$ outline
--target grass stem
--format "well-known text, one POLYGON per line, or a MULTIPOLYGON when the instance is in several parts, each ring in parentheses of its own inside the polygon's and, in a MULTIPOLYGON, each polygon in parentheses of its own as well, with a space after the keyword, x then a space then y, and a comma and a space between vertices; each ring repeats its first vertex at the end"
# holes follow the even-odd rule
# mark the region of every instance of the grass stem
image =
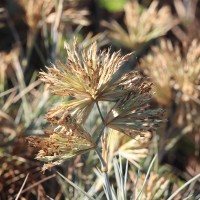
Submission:
MULTIPOLYGON (((102 172, 104 176, 105 183, 105 187, 107 191, 108 197, 109 200, 112 200, 112 197, 111 188, 108 175, 107 170, 105 171, 102 171, 102 172)), ((107 165, 104 160, 99 150, 97 149, 95 150, 98 156, 102 166, 102 168, 106 168, 107 169, 107 165)))
POLYGON ((100 140, 102 135, 103 135, 105 127, 105 126, 104 124, 100 132, 96 141, 97 146, 100 140))
POLYGON ((100 116, 102 120, 103 124, 105 124, 105 120, 100 109, 98 101, 96 101, 96 105, 100 116))

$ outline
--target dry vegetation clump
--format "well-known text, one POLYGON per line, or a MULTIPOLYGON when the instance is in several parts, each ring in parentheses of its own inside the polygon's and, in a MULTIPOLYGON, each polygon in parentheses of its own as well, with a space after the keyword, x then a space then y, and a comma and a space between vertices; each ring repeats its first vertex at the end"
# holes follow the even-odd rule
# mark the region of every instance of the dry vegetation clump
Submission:
POLYGON ((147 8, 143 7, 136 1, 129 1, 125 4, 124 9, 125 15, 124 22, 126 26, 125 30, 119 23, 115 21, 111 21, 111 23, 106 22, 102 23, 108 28, 108 34, 110 38, 126 48, 137 50, 137 49, 142 47, 145 43, 164 35, 179 22, 171 13, 169 6, 164 6, 158 10, 159 1, 152 1, 151 5, 147 8))
POLYGON ((143 189, 144 194, 141 199, 143 200, 160 199, 162 198, 162 194, 167 191, 168 187, 169 187, 170 181, 165 177, 158 174, 154 172, 152 172, 150 173, 147 181, 145 182, 146 175, 144 174, 143 174, 140 176, 138 181, 136 183, 136 178, 135 174, 130 171, 130 175, 133 182, 135 182, 137 191, 135 191, 136 194, 140 192, 141 188, 144 187, 144 191, 143 189), (143 187, 144 182, 146 183, 143 187))
POLYGON ((200 31, 198 27, 200 26, 199 17, 199 10, 198 1, 196 0, 190 1, 192 2, 185 3, 181 0, 177 0, 172 3, 174 3, 174 7, 176 11, 176 13, 181 23, 181 26, 174 27, 173 31, 172 29, 174 35, 181 41, 183 41, 188 44, 190 44, 192 40, 200 38, 200 31))
POLYGON ((150 142, 152 136, 150 132, 144 132, 142 136, 141 135, 137 135, 135 138, 131 138, 126 135, 115 130, 111 129, 111 132, 109 133, 108 142, 108 151, 107 160, 109 160, 109 164, 113 163, 112 162, 113 157, 118 156, 119 156, 123 157, 129 161, 138 168, 141 168, 140 164, 139 164, 142 159, 147 157, 148 153, 148 150, 150 142), (112 142, 115 141, 114 143, 112 142))
MULTIPOLYGON (((1 160, 0 172, 1 176, 0 187, 1 198, 4 199, 14 199, 17 195, 27 175, 28 177, 28 181, 26 182, 26 186, 25 190, 22 190, 22 193, 26 195, 24 196, 27 198, 33 198, 38 192, 38 194, 41 198, 45 198, 46 194, 45 188, 42 184, 43 180, 46 177, 41 174, 41 167, 40 163, 32 161, 23 157, 11 155, 7 154, 8 155, 1 155, 0 162, 1 160)), ((50 176, 49 179, 53 178, 55 176, 50 176)))
POLYGON ((175 104, 176 106, 176 124, 182 128, 188 127, 190 131, 194 132, 198 131, 199 127, 199 116, 200 92, 199 88, 200 80, 200 51, 199 44, 200 44, 197 40, 193 40, 191 44, 187 49, 182 52, 178 45, 173 46, 169 40, 161 40, 160 47, 156 46, 152 47, 152 54, 149 54, 141 60, 141 66, 144 71, 151 79, 154 83, 154 96, 157 101, 161 104, 165 105, 169 107, 175 104))
POLYGON ((41 132, 41 130, 37 130, 45 121, 38 116, 43 112, 49 96, 49 92, 42 86, 38 86, 41 82, 33 79, 31 83, 26 88, 23 72, 19 58, 19 50, 15 49, 8 53, 1 54, 1 83, 0 104, 1 108, 0 113, 0 170, 1 177, 0 182, 0 199, 15 199, 20 190, 23 197, 29 199, 34 198, 36 193, 40 198, 45 198, 46 194, 46 190, 43 184, 41 184, 56 176, 45 177, 45 176, 41 174, 41 163, 33 161, 32 155, 36 153, 33 149, 29 148, 25 150, 24 148, 27 144, 25 137, 33 132, 41 132), (26 184, 26 188, 21 188, 25 180, 26 184), (14 86, 9 88, 9 83, 12 86, 14 86), (32 104, 29 103, 31 100, 32 104), (28 177, 26 182, 26 177, 28 177))

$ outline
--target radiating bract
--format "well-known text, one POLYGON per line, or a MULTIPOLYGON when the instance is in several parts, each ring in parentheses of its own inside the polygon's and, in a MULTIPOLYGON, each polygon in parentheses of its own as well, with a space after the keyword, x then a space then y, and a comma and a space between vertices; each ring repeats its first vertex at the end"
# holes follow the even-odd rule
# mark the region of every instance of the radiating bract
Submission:
POLYGON ((159 124, 163 122, 162 116, 163 116, 163 109, 151 109, 147 107, 151 99, 151 95, 150 91, 152 85, 144 80, 146 79, 133 72, 125 75, 131 77, 126 79, 129 80, 129 86, 133 90, 120 98, 116 103, 107 115, 106 122, 107 126, 120 132, 122 132, 131 137, 134 138, 138 135, 142 135, 146 132, 155 130, 159 125, 159 124))

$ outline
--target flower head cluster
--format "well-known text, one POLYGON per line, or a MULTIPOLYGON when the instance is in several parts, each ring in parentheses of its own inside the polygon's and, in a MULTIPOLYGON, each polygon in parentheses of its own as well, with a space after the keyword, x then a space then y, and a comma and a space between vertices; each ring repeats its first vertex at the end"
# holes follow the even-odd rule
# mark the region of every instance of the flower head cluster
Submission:
POLYGON ((29 141, 32 145, 41 149, 36 158, 49 163, 42 168, 44 170, 60 163, 67 159, 95 148, 97 144, 93 142, 92 138, 80 125, 86 120, 95 103, 99 101, 111 101, 114 105, 104 118, 102 117, 105 126, 125 134, 133 139, 138 137, 138 135, 145 137, 160 124, 162 114, 162 110, 158 109, 149 109, 148 104, 151 99, 151 84, 137 72, 129 72, 117 79, 115 74, 130 55, 121 56, 119 52, 114 53, 110 55, 110 50, 98 53, 97 44, 95 43, 80 52, 75 39, 73 51, 66 43, 65 46, 68 56, 66 64, 59 64, 52 68, 48 68, 48 73, 42 72, 40 74, 41 80, 48 84, 52 93, 63 98, 61 103, 55 108, 49 111, 47 115, 47 119, 51 124, 57 127, 52 131, 46 131, 50 136, 47 138, 41 138, 29 137, 29 141), (69 99, 65 100, 67 96, 69 99))
MULTIPOLYGON (((49 0, 41 0, 43 1, 37 0, 28 0, 30 1, 24 0, 19 0, 19 4, 21 5, 25 12, 25 17, 31 31, 35 31, 38 27, 39 23, 43 20, 44 20, 44 16, 47 23, 54 24, 55 22, 57 23, 56 19, 57 15, 57 10, 55 10, 56 4, 56 2, 49 0)), ((59 2, 59 10, 61 7, 60 20, 61 18, 61 23, 66 21, 85 26, 89 25, 89 21, 86 17, 89 13, 89 11, 85 9, 78 9, 78 1, 74 2, 67 1, 63 2, 59 2)))
POLYGON ((148 155, 148 148, 150 141, 151 137, 151 133, 149 132, 144 132, 142 136, 138 135, 133 139, 134 138, 129 137, 123 133, 119 132, 115 130, 111 129, 108 139, 108 158, 109 164, 110 164, 114 156, 119 155, 125 158, 131 162, 134 165, 139 168, 140 168, 139 161, 144 158, 148 155))
POLYGON ((127 48, 134 49, 151 40, 163 35, 173 27, 177 24, 177 20, 172 15, 169 7, 164 5, 161 9, 157 10, 158 5, 158 1, 153 1, 148 9, 144 8, 136 1, 128 1, 125 6, 125 22, 127 30, 124 29, 115 21, 110 22, 112 23, 104 22, 103 23, 109 30, 109 37, 127 48))
POLYGON ((148 104, 151 99, 151 94, 150 92, 151 88, 151 84, 146 81, 144 77, 140 76, 137 72, 132 72, 125 75, 129 81, 130 86, 133 90, 120 98, 113 107, 107 115, 106 122, 107 126, 118 131, 123 133, 133 138, 134 138, 138 135, 142 135, 144 132, 155 130, 161 122, 164 122, 160 118, 162 117, 163 111, 162 109, 149 109, 148 104))
POLYGON ((50 84, 50 89, 53 94, 61 96, 67 96, 73 98, 66 102, 61 103, 53 112, 54 114, 56 109, 56 115, 61 114, 64 110, 70 112, 76 117, 78 117, 80 122, 84 122, 89 114, 93 106, 96 101, 114 101, 127 92, 123 85, 113 83, 112 80, 116 72, 119 68, 126 60, 130 54, 123 56, 120 55, 120 52, 117 52, 110 55, 110 50, 106 51, 103 51, 98 54, 97 45, 98 44, 94 43, 87 49, 85 49, 81 52, 79 52, 77 41, 75 39, 73 51, 68 44, 65 44, 65 48, 67 52, 68 58, 66 64, 59 64, 53 68, 48 68, 48 73, 40 72, 41 80, 49 84, 50 84))
POLYGON ((181 52, 180 47, 179 49, 178 45, 173 46, 171 42, 165 40, 161 40, 160 47, 152 47, 152 54, 147 55, 144 59, 141 60, 141 66, 144 71, 152 80, 154 84, 154 89, 155 91, 154 96, 158 102, 164 105, 170 105, 174 101, 179 108, 182 124, 184 123, 185 117, 190 120, 195 119, 191 116, 198 116, 199 111, 200 97, 200 61, 200 44, 197 40, 193 40, 190 46, 185 52, 181 52))
POLYGON ((46 162, 48 163, 43 166, 43 171, 47 169, 52 167, 52 166, 61 164, 64 160, 74 157, 80 154, 82 154, 92 149, 96 149, 96 145, 93 141, 91 137, 81 126, 77 124, 75 119, 68 115, 59 120, 55 119, 52 123, 57 124, 57 127, 53 130, 47 130, 46 133, 50 136, 44 138, 40 137, 36 137, 32 136, 28 137, 28 140, 31 145, 40 149, 39 153, 36 157, 36 159, 46 162))

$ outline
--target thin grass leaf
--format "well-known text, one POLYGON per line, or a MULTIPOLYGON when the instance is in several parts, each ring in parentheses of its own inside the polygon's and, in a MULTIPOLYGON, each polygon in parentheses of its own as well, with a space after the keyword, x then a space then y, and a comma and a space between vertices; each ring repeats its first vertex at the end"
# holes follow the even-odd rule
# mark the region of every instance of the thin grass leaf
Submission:
MULTIPOLYGON (((17 56, 16 54, 13 58, 13 65, 17 78, 19 84, 19 88, 21 92, 26 88, 26 86, 23 73, 21 64, 20 63, 17 57, 17 56)), ((28 126, 30 124, 31 118, 32 117, 31 114, 32 113, 31 110, 30 104, 28 102, 26 95, 22 95, 21 100, 22 98, 22 102, 23 110, 24 114, 25 126, 28 126)))
POLYGON ((115 175, 115 177, 117 185, 117 199, 120 200, 125 200, 127 199, 126 188, 127 175, 128 171, 127 164, 126 165, 125 175, 123 174, 123 170, 122 159, 120 155, 118 160, 115 156, 113 159, 113 164, 115 175))
POLYGON ((187 200, 191 198, 192 196, 193 198, 193 195, 189 195, 189 196, 183 199, 183 200, 187 200))
POLYGON ((19 198, 24 187, 28 178, 29 174, 27 174, 23 183, 15 199, 15 200, 19 200, 17 199, 19 198))
MULTIPOLYGON (((126 191, 126 187, 128 175, 128 171, 129 163, 127 159, 126 161, 126 165, 125 170, 124 181, 123 186, 124 184, 124 191, 126 191)), ((125 194, 126 196, 126 193, 125 194)))
POLYGON ((198 174, 194 177, 188 181, 175 191, 167 200, 171 200, 181 191, 190 184, 194 181, 197 181, 200 177, 200 173, 198 174))
POLYGON ((68 179, 58 172, 57 172, 59 176, 60 176, 67 182, 80 192, 86 196, 91 200, 96 200, 94 198, 89 195, 87 194, 89 193, 87 193, 75 184, 68 179))
POLYGON ((145 177, 145 179, 140 192, 139 193, 136 199, 137 200, 139 199, 144 189, 146 183, 151 170, 151 168, 152 168, 155 161, 157 157, 157 153, 152 160, 149 166, 147 173, 145 177))

